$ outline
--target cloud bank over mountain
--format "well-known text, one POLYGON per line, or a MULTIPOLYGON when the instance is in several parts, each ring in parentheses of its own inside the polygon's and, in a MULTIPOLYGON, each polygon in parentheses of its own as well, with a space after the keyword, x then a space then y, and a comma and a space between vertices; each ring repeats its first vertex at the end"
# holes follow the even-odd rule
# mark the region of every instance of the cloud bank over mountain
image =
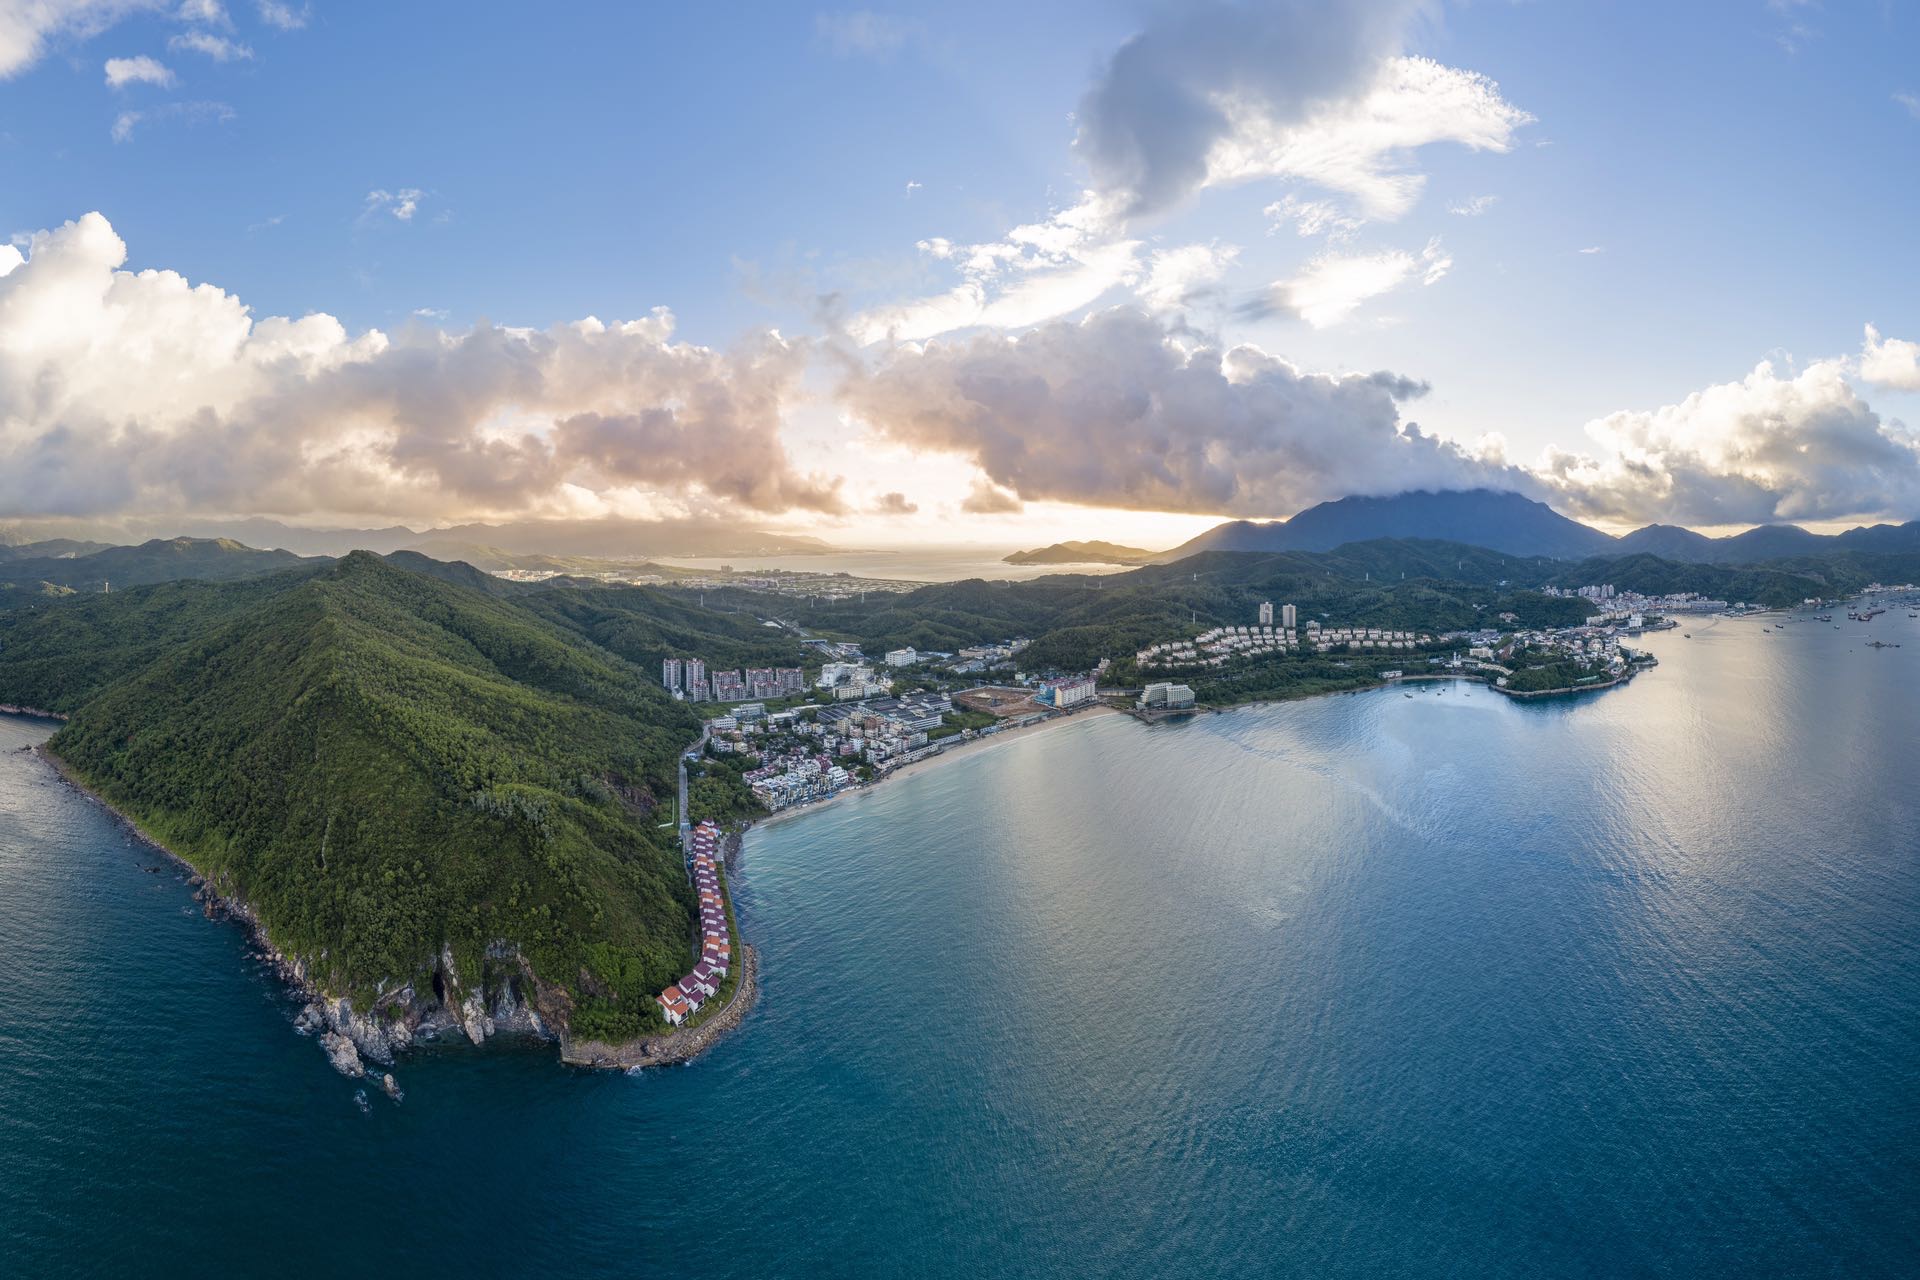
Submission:
POLYGON ((27 253, 0 248, 0 508, 15 514, 78 515, 135 511, 235 511, 295 516, 316 513, 437 517, 675 513, 718 506, 755 512, 843 510, 836 481, 797 472, 781 442, 780 425, 808 361, 808 345, 760 331, 723 352, 675 340, 670 312, 610 325, 591 318, 542 330, 487 327, 452 333, 425 328, 351 335, 330 315, 254 319, 240 298, 165 270, 122 271, 127 249, 104 217, 92 214, 30 239, 27 253))

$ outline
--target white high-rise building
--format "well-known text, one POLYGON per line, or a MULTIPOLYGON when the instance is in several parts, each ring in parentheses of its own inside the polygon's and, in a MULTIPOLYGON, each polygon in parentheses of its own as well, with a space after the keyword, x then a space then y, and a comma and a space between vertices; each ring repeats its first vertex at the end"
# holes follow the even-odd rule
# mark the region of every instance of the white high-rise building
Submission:
POLYGON ((683 661, 678 658, 668 658, 663 661, 662 668, 662 682, 664 687, 671 692, 678 692, 682 689, 683 673, 683 661))
POLYGON ((704 660, 696 658, 686 659, 684 670, 685 687, 691 701, 706 701, 708 693, 707 682, 707 673, 704 660))
POLYGON ((1258 623, 1263 627, 1272 627, 1274 619, 1274 608, 1272 602, 1268 601, 1260 604, 1258 608, 1258 623))
POLYGON ((1286 629, 1292 629, 1296 628, 1297 610, 1295 604, 1289 603, 1282 606, 1281 613, 1282 626, 1286 629))

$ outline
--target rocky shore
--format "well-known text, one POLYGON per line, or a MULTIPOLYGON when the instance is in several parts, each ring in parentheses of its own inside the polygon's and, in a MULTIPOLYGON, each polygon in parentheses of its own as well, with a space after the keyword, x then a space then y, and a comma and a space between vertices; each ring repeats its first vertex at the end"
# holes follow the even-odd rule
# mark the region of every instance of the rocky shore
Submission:
MULTIPOLYGON (((487 949, 479 976, 463 975, 448 947, 437 958, 429 990, 419 991, 410 983, 380 990, 366 1010, 357 1010, 350 999, 328 995, 316 984, 301 958, 287 956, 274 945, 255 912, 228 887, 208 878, 84 784, 61 759, 42 744, 33 749, 67 785, 110 814, 132 837, 180 867, 208 919, 226 918, 246 927, 260 961, 270 966, 304 1003, 293 1022, 298 1033, 316 1036, 331 1065, 351 1079, 369 1075, 367 1063, 389 1068, 400 1054, 417 1045, 460 1036, 477 1045, 498 1034, 529 1035, 561 1044, 563 1061, 577 1061, 563 1030, 572 1007, 566 992, 542 982, 513 945, 499 941, 487 949)), ((683 1037, 700 1043, 689 1051, 657 1049, 659 1042, 676 1040, 676 1035, 648 1037, 625 1046, 585 1045, 592 1065, 626 1066, 638 1061, 669 1063, 691 1057, 734 1023, 751 1000, 753 959, 749 948, 741 984, 731 1005, 683 1037)), ((382 1072, 379 1084, 397 1102, 402 1092, 390 1073, 382 1072)))
POLYGON ((741 976, 731 1001, 696 1027, 649 1036, 617 1046, 598 1041, 572 1042, 562 1038, 562 1060, 571 1065, 607 1069, 624 1069, 673 1065, 693 1059, 738 1025, 757 996, 757 949, 743 943, 741 976))

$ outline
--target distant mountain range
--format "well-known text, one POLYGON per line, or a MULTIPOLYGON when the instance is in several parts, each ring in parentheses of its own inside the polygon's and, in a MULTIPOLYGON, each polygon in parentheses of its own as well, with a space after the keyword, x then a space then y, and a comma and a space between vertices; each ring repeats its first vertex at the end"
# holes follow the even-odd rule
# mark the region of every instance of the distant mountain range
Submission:
POLYGON ((1207 551, 1328 551, 1356 542, 1384 539, 1443 541, 1481 547, 1511 555, 1569 560, 1645 553, 1684 563, 1745 564, 1845 552, 1884 553, 1920 551, 1920 521, 1859 527, 1834 535, 1820 535, 1790 524, 1764 525, 1730 537, 1714 538, 1677 526, 1653 524, 1618 538, 1564 516, 1545 504, 1512 492, 1479 489, 1458 491, 1416 491, 1390 497, 1351 497, 1320 504, 1282 522, 1227 522, 1153 558, 1152 563, 1168 563, 1207 551))
POLYGON ((1097 564, 1138 565, 1151 562, 1157 557, 1155 552, 1099 540, 1081 541, 1059 542, 1039 549, 1015 552, 1004 557, 1004 563, 1016 565, 1056 564, 1097 564))
POLYGON ((257 548, 278 549, 305 556, 342 556, 355 549, 384 554, 409 547, 446 558, 478 545, 510 554, 633 559, 652 557, 700 557, 819 554, 841 549, 811 536, 782 534, 715 521, 541 520, 417 530, 403 526, 370 529, 297 527, 272 519, 137 521, 115 522, 21 523, 0 528, 0 555, 25 543, 43 544, 56 540, 75 546, 91 543, 95 549, 159 538, 227 539, 257 548))
POLYGON ((66 540, 17 546, 0 553, 0 584, 30 584, 85 591, 119 588, 185 579, 232 581, 318 562, 283 550, 261 551, 228 539, 177 538, 151 540, 136 546, 110 547, 74 552, 66 540))

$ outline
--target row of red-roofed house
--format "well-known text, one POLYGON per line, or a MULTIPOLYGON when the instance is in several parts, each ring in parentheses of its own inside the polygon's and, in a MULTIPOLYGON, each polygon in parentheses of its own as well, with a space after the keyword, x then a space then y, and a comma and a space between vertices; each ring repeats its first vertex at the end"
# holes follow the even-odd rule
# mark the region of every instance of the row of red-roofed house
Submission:
POLYGON ((701 957, 690 972, 655 998, 667 1022, 676 1027, 717 994, 721 982, 727 974, 730 962, 730 936, 716 862, 720 835, 719 828, 711 821, 699 824, 692 832, 690 872, 699 900, 701 957))

